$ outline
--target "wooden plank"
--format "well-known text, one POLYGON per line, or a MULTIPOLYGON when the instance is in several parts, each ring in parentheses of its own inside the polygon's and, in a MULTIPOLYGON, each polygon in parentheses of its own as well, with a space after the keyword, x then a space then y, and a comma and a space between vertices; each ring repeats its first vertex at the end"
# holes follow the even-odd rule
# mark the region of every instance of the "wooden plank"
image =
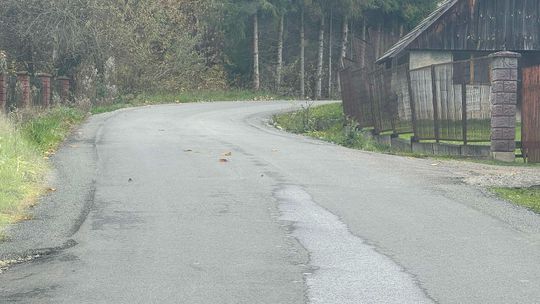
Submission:
POLYGON ((439 117, 437 92, 436 77, 435 66, 431 67, 432 93, 433 111, 434 127, 434 131, 436 143, 440 141, 440 127, 439 123, 440 123, 439 117))
POLYGON ((462 84, 462 132, 464 145, 467 145, 468 138, 467 135, 468 130, 468 126, 467 121, 468 123, 467 106, 467 86, 466 84, 462 84))
POLYGON ((522 72, 523 74, 523 94, 522 117, 522 143, 525 154, 529 162, 537 163, 540 162, 540 66, 533 66, 535 67, 524 68, 522 72))

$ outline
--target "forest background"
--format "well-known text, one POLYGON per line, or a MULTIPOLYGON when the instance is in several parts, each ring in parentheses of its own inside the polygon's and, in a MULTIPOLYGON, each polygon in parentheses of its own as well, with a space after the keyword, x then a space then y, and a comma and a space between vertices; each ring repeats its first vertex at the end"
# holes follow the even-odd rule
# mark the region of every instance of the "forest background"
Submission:
POLYGON ((50 0, 0 0, 0 72, 27 71, 31 73, 45 72, 57 76, 66 75, 74 80, 76 96, 88 98, 94 103, 110 102, 119 96, 128 94, 209 90, 249 89, 283 95, 318 99, 339 97, 339 69, 347 57, 367 66, 437 6, 437 0, 50 0))

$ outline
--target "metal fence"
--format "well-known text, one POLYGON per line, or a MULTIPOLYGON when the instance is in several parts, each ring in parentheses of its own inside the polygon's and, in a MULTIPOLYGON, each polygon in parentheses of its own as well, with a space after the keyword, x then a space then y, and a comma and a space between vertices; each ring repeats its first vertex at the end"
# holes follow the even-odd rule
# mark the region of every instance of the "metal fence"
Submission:
POLYGON ((396 66, 390 69, 382 68, 370 71, 350 65, 342 71, 343 102, 346 115, 358 121, 361 127, 373 127, 376 134, 390 131, 396 134, 413 133, 417 140, 477 142, 490 140, 491 126, 490 87, 491 89, 490 58, 485 57, 462 61, 439 64, 410 70, 408 65, 396 66))

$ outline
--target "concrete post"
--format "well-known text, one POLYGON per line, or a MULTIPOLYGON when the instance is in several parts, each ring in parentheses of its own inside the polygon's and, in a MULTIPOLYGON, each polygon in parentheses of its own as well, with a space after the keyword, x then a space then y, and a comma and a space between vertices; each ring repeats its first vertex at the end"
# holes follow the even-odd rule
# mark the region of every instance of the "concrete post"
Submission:
POLYGON ((492 58, 491 71, 492 78, 491 89, 491 127, 492 131, 491 138, 491 151, 493 159, 507 162, 511 162, 515 161, 515 150, 516 146, 515 141, 516 123, 518 88, 518 62, 521 55, 513 52, 498 52, 489 56, 492 58))
POLYGON ((20 107, 23 108, 29 108, 31 105, 31 95, 30 80, 30 76, 28 72, 18 72, 17 75, 17 85, 20 89, 20 99, 21 97, 20 103, 20 107))
POLYGON ((62 76, 64 77, 58 77, 57 79, 59 83, 59 92, 61 103, 63 104, 67 103, 69 99, 70 87, 70 78, 66 77, 62 76))
POLYGON ((40 78, 42 87, 41 91, 42 97, 42 105, 45 109, 50 107, 51 99, 51 81, 52 75, 43 73, 36 75, 40 78))
POLYGON ((7 112, 6 107, 7 101, 8 81, 8 75, 6 74, 0 73, 0 113, 4 113, 7 112))

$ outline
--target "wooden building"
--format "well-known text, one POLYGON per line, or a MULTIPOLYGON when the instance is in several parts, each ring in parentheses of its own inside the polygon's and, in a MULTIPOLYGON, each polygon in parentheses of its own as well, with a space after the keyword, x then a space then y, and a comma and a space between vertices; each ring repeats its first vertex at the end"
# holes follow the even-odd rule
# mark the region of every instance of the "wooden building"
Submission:
MULTIPOLYGON (((406 66, 409 71, 409 85, 413 86, 412 92, 413 98, 398 92, 397 99, 410 100, 412 106, 420 106, 422 111, 416 110, 416 119, 435 119, 435 127, 436 139, 446 130, 437 125, 441 123, 449 125, 461 119, 465 127, 470 120, 485 121, 491 116, 491 126, 485 125, 482 130, 489 130, 493 152, 503 151, 513 156, 515 125, 511 121, 521 120, 522 128, 522 143, 523 154, 531 161, 540 162, 540 0, 446 0, 438 5, 437 9, 409 33, 402 38, 375 62, 381 66, 381 70, 392 70, 395 75, 400 67, 406 66), (508 57, 493 66, 492 59, 485 56, 501 57, 501 54, 508 57), (493 75, 494 69, 508 69, 508 75, 502 74, 497 70, 497 75, 493 75), (501 139, 504 139, 504 149, 500 148, 501 139), (452 108, 459 113, 452 113, 452 108), (516 66, 505 66, 510 63, 516 66)), ((467 139, 467 131, 463 131, 462 133, 467 139)))
POLYGON ((520 53, 522 57, 521 62, 523 66, 536 65, 540 63, 540 0, 447 0, 439 5, 437 9, 420 24, 385 53, 376 62, 388 66, 409 63, 411 69, 427 66, 433 64, 450 62, 485 56, 498 51, 512 51, 520 53))

